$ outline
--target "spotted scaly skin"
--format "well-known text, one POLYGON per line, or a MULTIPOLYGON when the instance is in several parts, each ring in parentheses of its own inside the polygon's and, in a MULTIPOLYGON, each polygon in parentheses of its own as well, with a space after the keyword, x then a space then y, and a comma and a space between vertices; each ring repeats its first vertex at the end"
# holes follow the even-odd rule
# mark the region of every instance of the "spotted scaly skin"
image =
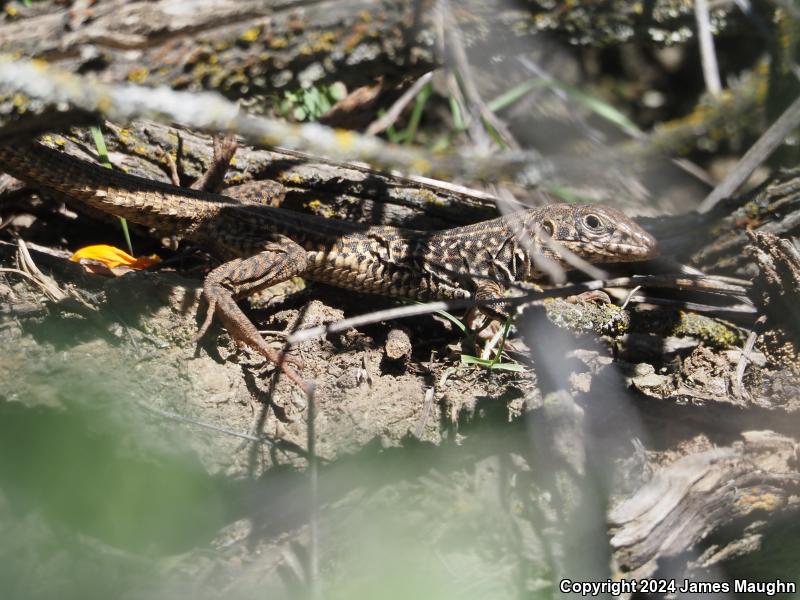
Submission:
POLYGON ((646 260, 657 255, 657 241, 623 213, 607 206, 555 204, 463 227, 436 232, 426 232, 390 227, 368 227, 253 203, 242 203, 220 194, 186 189, 110 170, 35 143, 0 145, 0 169, 33 186, 51 189, 103 211, 152 228, 165 235, 176 235, 198 242, 226 262, 209 274, 204 284, 204 294, 210 306, 209 315, 200 332, 201 336, 215 313, 220 316, 232 337, 253 346, 274 362, 279 357, 265 342, 234 301, 294 276, 298 276, 360 292, 414 300, 439 300, 501 297, 511 286, 538 281, 542 276, 535 258, 543 254, 567 269, 571 268, 544 238, 594 264, 646 260))

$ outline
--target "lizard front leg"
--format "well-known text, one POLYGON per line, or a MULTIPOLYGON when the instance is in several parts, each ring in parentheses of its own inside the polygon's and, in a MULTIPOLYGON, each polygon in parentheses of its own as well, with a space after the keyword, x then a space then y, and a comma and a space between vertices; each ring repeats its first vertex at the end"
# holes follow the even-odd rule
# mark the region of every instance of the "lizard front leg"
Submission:
MULTIPOLYGON (((480 333, 493 323, 502 323, 507 320, 508 314, 503 304, 495 303, 496 304, 474 306, 468 310, 464 320, 467 327, 480 333), (483 319, 481 322, 479 315, 483 315, 483 319)), ((477 282, 474 292, 474 297, 477 302, 503 298, 506 290, 496 281, 487 279, 477 282)))
POLYGON ((208 313, 194 341, 199 340, 206 332, 212 321, 214 314, 218 315, 231 337, 236 341, 245 343, 279 366, 288 377, 304 390, 306 385, 298 374, 286 365, 293 364, 300 367, 299 361, 285 356, 268 346, 254 325, 236 304, 236 300, 305 272, 307 265, 307 257, 304 249, 288 238, 280 237, 277 241, 266 243, 262 251, 252 256, 231 260, 212 270, 206 278, 203 287, 203 295, 208 303, 208 313))
MULTIPOLYGON (((501 299, 505 297, 505 289, 501 284, 494 280, 485 279, 478 282, 475 292, 475 299, 480 302, 490 300, 501 299)), ((505 306, 500 303, 494 303, 492 304, 479 306, 478 310, 490 319, 502 322, 508 319, 509 314, 505 306)))

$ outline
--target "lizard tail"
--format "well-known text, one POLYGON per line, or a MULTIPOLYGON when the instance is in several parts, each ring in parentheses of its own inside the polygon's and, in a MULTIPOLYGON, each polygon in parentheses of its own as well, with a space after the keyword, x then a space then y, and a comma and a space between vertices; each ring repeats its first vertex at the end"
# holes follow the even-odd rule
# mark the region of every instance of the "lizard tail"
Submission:
POLYGON ((103 211, 155 229, 166 234, 181 233, 205 213, 210 217, 219 210, 222 197, 204 192, 186 189, 108 169, 73 157, 35 142, 0 144, 0 169, 31 186, 55 191, 103 211))

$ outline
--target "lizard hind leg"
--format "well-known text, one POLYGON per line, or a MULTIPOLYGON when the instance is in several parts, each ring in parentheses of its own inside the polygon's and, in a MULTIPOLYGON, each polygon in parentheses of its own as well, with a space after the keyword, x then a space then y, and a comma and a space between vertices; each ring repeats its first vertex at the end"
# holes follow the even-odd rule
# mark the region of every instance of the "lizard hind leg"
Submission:
POLYGON ((303 364, 297 359, 286 356, 268 345, 252 322, 237 305, 236 300, 303 273, 306 269, 307 261, 305 250, 287 238, 281 238, 279 242, 266 244, 263 251, 246 258, 238 258, 224 263, 210 272, 204 282, 203 295, 208 303, 208 313, 195 339, 200 338, 207 330, 214 316, 218 316, 233 340, 247 345, 259 352, 269 361, 275 364, 294 382, 306 390, 306 383, 289 365, 301 368, 303 364))

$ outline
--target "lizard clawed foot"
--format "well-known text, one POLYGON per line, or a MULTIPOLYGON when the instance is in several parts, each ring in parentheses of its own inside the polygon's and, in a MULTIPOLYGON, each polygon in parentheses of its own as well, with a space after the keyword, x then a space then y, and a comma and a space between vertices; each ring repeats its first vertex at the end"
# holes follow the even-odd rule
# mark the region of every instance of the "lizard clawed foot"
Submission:
POLYGON ((197 340, 206 332, 215 314, 219 316, 229 334, 234 341, 248 345, 280 368, 282 372, 307 393, 309 387, 291 367, 302 368, 302 362, 270 347, 253 324, 237 305, 235 298, 244 297, 261 289, 288 279, 306 270, 307 258, 304 249, 290 239, 280 236, 273 241, 261 240, 264 250, 246 258, 237 258, 224 263, 210 272, 204 281, 203 294, 208 303, 208 313, 197 335, 197 340))
POLYGON ((204 336, 213 320, 214 315, 218 314, 229 334, 237 346, 246 345, 256 350, 270 362, 274 364, 294 383, 307 393, 309 388, 308 384, 292 367, 302 369, 304 365, 302 360, 269 347, 257 330, 255 326, 242 312, 230 296, 216 296, 206 293, 209 304, 207 313, 203 323, 193 339, 195 344, 204 336))

